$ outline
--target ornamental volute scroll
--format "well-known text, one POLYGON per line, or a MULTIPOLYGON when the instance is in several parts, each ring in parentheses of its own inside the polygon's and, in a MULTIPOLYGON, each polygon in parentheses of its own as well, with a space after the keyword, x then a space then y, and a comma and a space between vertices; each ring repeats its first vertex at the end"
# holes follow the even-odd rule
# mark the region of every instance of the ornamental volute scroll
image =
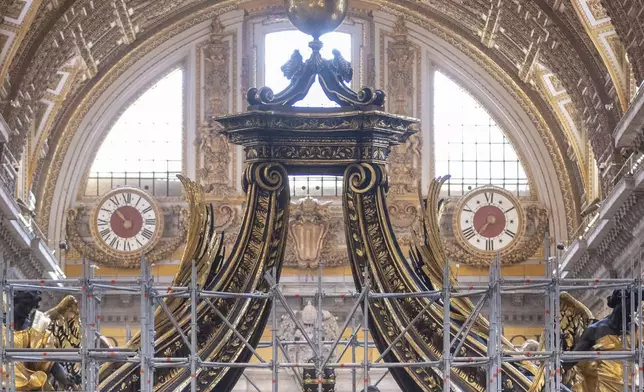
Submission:
MULTIPOLYGON (((347 0, 306 1, 286 1, 288 16, 298 28, 313 35, 311 57, 305 61, 299 52, 295 51, 281 70, 290 83, 283 91, 275 93, 268 87, 248 89, 248 112, 217 117, 211 120, 220 124, 220 134, 225 136, 230 143, 243 146, 246 167, 265 165, 283 168, 288 175, 306 174, 344 175, 343 205, 348 256, 358 288, 364 285, 365 278, 383 285, 371 288, 376 292, 396 292, 396 282, 409 281, 401 275, 406 273, 401 266, 404 255, 388 256, 387 250, 401 252, 397 244, 381 248, 387 240, 396 241, 392 231, 386 203, 382 197, 388 190, 386 166, 388 157, 393 147, 406 142, 418 129, 419 120, 405 116, 384 112, 385 92, 367 86, 356 92, 346 84, 354 77, 351 64, 335 49, 332 59, 323 59, 320 53, 322 46, 319 36, 338 27, 346 15, 347 0), (338 104, 339 108, 301 108, 292 106, 305 97, 317 79, 328 99, 338 104), (373 247, 363 246, 369 240, 364 236, 368 231, 375 242, 373 247), (369 277, 362 274, 365 267, 369 269, 369 277), (382 265, 366 265, 378 262, 382 265)), ((301 216, 288 226, 291 241, 295 241, 296 253, 302 263, 310 264, 321 258, 319 249, 328 232, 327 218, 323 213, 323 208, 310 200, 284 210, 286 216, 295 209, 301 216)), ((404 372, 394 375, 401 386, 410 386, 418 376, 404 372)), ((380 313, 369 305, 369 310, 378 320, 377 325, 386 325, 388 316, 380 313)), ((386 344, 388 331, 373 329, 377 341, 386 344)), ((277 278, 284 257, 282 253, 279 260, 272 264, 277 267, 277 278)), ((400 290, 411 291, 424 291, 412 286, 400 290)), ((405 355, 397 347, 392 355, 405 355)))

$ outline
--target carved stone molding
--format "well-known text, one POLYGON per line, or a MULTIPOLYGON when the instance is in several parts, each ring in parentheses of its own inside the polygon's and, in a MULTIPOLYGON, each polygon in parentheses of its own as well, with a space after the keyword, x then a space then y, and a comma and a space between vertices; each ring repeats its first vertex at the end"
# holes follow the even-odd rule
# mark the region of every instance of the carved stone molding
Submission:
MULTIPOLYGON (((204 118, 200 121, 205 121, 213 116, 229 113, 232 109, 229 104, 230 96, 234 82, 234 75, 230 75, 230 63, 234 60, 233 51, 229 41, 225 39, 227 35, 220 20, 216 16, 211 25, 211 33, 209 41, 198 48, 199 52, 203 59, 203 70, 200 66, 204 81, 203 92, 204 118)), ((228 196, 235 192, 231 167, 235 157, 234 151, 224 136, 219 134, 220 127, 216 124, 210 126, 200 126, 196 142, 199 151, 198 158, 198 177, 206 192, 215 196, 228 196)), ((200 99, 200 92, 198 88, 198 99, 200 99)))
POLYGON ((417 200, 411 201, 396 199, 388 201, 388 210, 392 225, 397 229, 409 229, 417 222, 420 216, 419 204, 417 200))
POLYGON ((330 218, 328 208, 329 202, 321 202, 311 197, 307 197, 292 204, 292 217, 288 225, 289 231, 289 238, 293 241, 294 253, 296 261, 298 266, 314 268, 320 263, 321 259, 322 247, 329 232, 330 224, 330 218))
POLYGON ((42 263, 34 257, 29 250, 25 250, 20 247, 9 230, 5 225, 0 223, 0 251, 3 255, 3 260, 10 264, 10 274, 15 275, 11 277, 19 278, 39 279, 46 275, 42 263))
MULTIPOLYGON (((613 226, 605 236, 599 245, 592 251, 587 252, 575 264, 571 269, 571 277, 576 278, 580 278, 603 277, 603 273, 611 274, 620 273, 624 273, 623 269, 617 268, 614 264, 617 259, 625 257, 624 252, 634 251, 630 247, 639 240, 639 236, 636 236, 635 230, 644 220, 644 193, 637 192, 630 195, 613 217, 613 226), (605 270, 599 268, 604 266, 605 270)), ((630 256, 636 258, 636 255, 630 256)))
MULTIPOLYGON (((631 0, 616 1, 610 0, 601 0, 601 5, 605 7, 606 14, 610 17, 621 40, 628 53, 632 65, 636 80, 641 83, 644 79, 644 22, 641 17, 644 13, 644 5, 641 1, 631 0)), ((600 2, 595 0, 594 3, 600 2)))
MULTIPOLYGON (((393 113, 409 116, 414 116, 414 103, 415 89, 420 88, 418 84, 414 82, 414 66, 420 55, 418 47, 407 40, 408 32, 404 19, 401 15, 393 26, 393 42, 388 43, 386 55, 387 67, 387 76, 388 110, 393 113)), ((417 180, 420 176, 420 162, 422 154, 422 144, 420 132, 411 136, 404 144, 394 147, 389 157, 390 190, 391 194, 415 193, 417 186, 417 180)))
POLYGON ((343 242, 343 227, 340 216, 331 211, 331 201, 322 202, 309 196, 292 204, 291 217, 289 224, 289 236, 290 240, 287 245, 285 260, 285 266, 312 269, 316 268, 322 263, 326 267, 332 267, 347 264, 347 250, 340 246, 343 242))

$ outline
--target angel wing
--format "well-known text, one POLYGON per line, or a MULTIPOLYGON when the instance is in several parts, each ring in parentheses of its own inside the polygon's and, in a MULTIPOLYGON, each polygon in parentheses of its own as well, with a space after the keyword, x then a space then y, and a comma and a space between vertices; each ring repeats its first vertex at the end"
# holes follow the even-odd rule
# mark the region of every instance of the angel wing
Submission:
POLYGON ((567 292, 560 293, 561 339, 561 346, 563 351, 572 351, 586 329, 595 319, 591 311, 583 304, 567 292))
MULTIPOLYGON (((591 311, 582 303, 567 292, 560 293, 560 309, 561 345, 562 351, 572 351, 580 339, 586 329, 595 319, 591 311)), ((569 386, 575 383, 579 383, 582 378, 576 367, 568 369, 562 369, 562 383, 569 386)))
MULTIPOLYGON (((56 348, 80 348, 81 342, 80 309, 78 302, 72 295, 68 295, 61 300, 55 307, 45 312, 46 316, 50 319, 49 329, 55 342, 56 348)), ((60 363, 72 377, 76 384, 80 385, 82 379, 80 363, 60 363)))
POLYGON ((59 304, 45 313, 51 320, 49 328, 53 336, 56 340, 56 344, 58 348, 75 348, 80 347, 81 340, 80 317, 80 308, 76 299, 73 296, 69 295, 59 302, 59 304))
POLYGON ((292 54, 288 61, 283 65, 282 65, 281 69, 285 77, 290 80, 297 76, 300 73, 304 66, 303 58, 299 50, 295 50, 292 54))
MULTIPOLYGON (((560 311, 561 345, 562 351, 572 351, 586 329, 595 319, 591 311, 582 303, 567 292, 560 293, 560 311)), ((574 383, 578 383, 583 379, 575 367, 568 369, 562 369, 562 384, 569 386, 574 383)), ((543 384, 544 372, 544 365, 542 364, 539 368, 538 372, 535 376, 534 388, 528 392, 535 392, 540 390, 539 386, 543 384)), ((545 340, 543 334, 540 340, 539 351, 545 350, 545 340)))

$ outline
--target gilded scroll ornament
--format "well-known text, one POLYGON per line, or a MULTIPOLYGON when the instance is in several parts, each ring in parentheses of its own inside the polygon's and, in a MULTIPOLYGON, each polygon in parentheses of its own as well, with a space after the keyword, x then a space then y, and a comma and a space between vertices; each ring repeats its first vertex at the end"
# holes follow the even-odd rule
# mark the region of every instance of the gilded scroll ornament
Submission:
MULTIPOLYGON (((356 284, 360 290, 366 283, 366 277, 357 271, 368 272, 370 290, 380 293, 419 292, 433 289, 440 290, 446 256, 442 249, 437 211, 442 180, 433 181, 423 206, 423 239, 417 242, 412 254, 417 271, 412 271, 410 265, 400 251, 388 218, 386 202, 387 177, 383 166, 371 164, 352 164, 345 171, 344 199, 346 232, 350 258, 356 284)), ((382 350, 390 346, 392 342, 417 314, 426 312, 427 316, 417 321, 390 351, 385 360, 395 362, 420 362, 440 359, 443 348, 443 308, 425 298, 420 297, 401 301, 383 298, 372 302, 369 306, 371 322, 370 330, 378 347, 382 350)), ((443 375, 434 368, 397 368, 391 372, 401 388, 407 390, 433 391, 443 384, 443 375)), ((450 369, 450 381, 454 389, 468 391, 484 391, 488 381, 483 367, 462 367, 450 369)), ((527 375, 536 373, 536 369, 529 364, 503 364, 503 378, 504 391, 527 391, 532 384, 527 375)), ((450 332, 454 335, 459 328, 458 320, 470 314, 474 306, 469 300, 453 299, 450 332)), ((484 356, 487 350, 484 342, 469 336, 464 339, 459 356, 471 357, 484 356)), ((483 317, 477 317, 474 328, 479 336, 487 336, 489 324, 483 317)), ((509 342, 503 341, 505 349, 513 349, 509 342)))

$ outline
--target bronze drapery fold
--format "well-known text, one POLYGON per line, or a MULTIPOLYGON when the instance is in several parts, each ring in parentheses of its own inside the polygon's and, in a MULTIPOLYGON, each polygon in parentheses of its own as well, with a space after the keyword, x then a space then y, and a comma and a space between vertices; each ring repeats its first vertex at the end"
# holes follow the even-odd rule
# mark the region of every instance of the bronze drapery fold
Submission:
MULTIPOLYGON (((223 260, 221 237, 214 232, 212 207, 204 204, 202 187, 190 181, 183 179, 190 205, 191 223, 188 239, 179 270, 172 286, 189 286, 191 265, 194 259, 198 274, 198 283, 204 290, 237 293, 268 292, 269 287, 264 278, 267 272, 276 271, 275 280, 279 279, 287 235, 288 210, 290 199, 287 175, 283 166, 276 163, 252 163, 247 166, 244 175, 244 190, 246 194, 246 207, 240 232, 228 258, 223 260)), ((197 345, 201 361, 218 362, 248 362, 252 354, 235 334, 213 313, 206 301, 200 301, 197 310, 199 327, 197 345)), ((256 346, 267 322, 271 307, 271 300, 266 298, 252 299, 228 299, 218 298, 211 301, 251 345, 256 346)), ((189 357, 190 349, 175 330, 166 314, 161 309, 155 312, 155 357, 189 357)), ((138 364, 127 363, 120 365, 108 365, 101 369, 100 391, 133 391, 138 387, 138 364)), ((200 390, 228 391, 232 389, 243 372, 243 368, 201 368, 196 375, 200 390)), ((190 390, 191 371, 185 368, 160 368, 155 371, 154 391, 169 392, 190 390)), ((186 335, 190 327, 190 304, 188 299, 175 298, 166 300, 166 304, 186 335)), ((140 336, 135 336, 128 345, 131 349, 139 347, 140 336)))

